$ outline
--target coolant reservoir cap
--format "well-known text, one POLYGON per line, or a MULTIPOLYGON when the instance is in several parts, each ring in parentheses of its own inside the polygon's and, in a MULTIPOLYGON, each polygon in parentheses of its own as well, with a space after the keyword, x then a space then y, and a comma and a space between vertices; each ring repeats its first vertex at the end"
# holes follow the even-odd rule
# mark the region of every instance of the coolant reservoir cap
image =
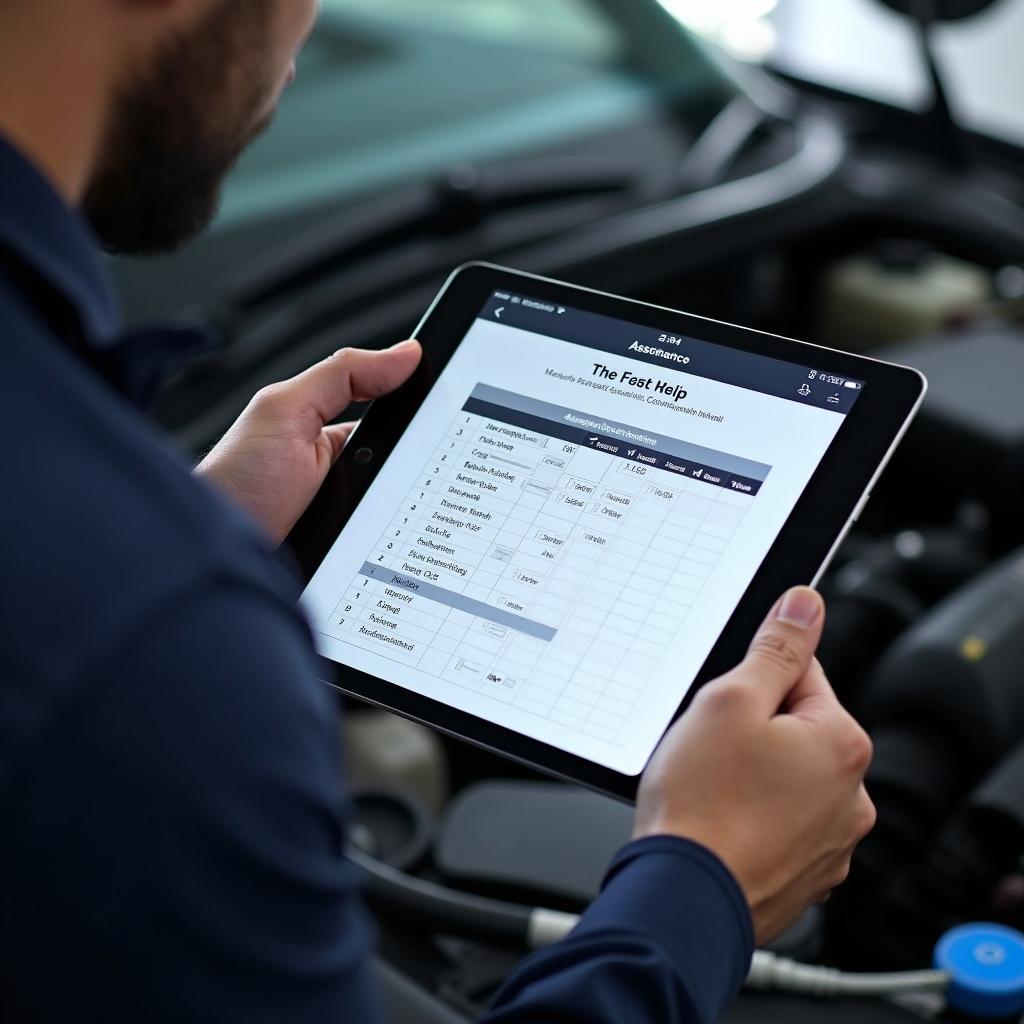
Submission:
POLYGON ((1010 1016, 1024 1012, 1024 933, 999 924, 982 922, 958 926, 945 933, 935 948, 935 966, 952 976, 947 998, 953 1008, 975 1016, 996 1018, 1010 1016))

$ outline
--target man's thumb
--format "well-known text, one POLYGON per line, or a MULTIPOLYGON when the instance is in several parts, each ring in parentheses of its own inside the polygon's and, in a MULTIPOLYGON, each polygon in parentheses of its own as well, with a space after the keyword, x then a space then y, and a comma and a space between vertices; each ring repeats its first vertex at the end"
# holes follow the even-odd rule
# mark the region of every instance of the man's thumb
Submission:
POLYGON ((786 592, 769 614, 752 641, 746 658, 738 670, 751 680, 758 692, 762 693, 771 714, 776 712, 790 691, 808 670, 819 642, 824 624, 824 602, 817 592, 807 587, 796 587, 786 592))

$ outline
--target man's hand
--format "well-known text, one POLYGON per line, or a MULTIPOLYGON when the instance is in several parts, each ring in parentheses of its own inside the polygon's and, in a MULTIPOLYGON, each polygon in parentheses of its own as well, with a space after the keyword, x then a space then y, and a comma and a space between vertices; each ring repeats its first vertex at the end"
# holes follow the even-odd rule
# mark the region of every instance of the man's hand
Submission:
POLYGON ((390 393, 407 380, 420 361, 422 351, 417 341, 406 341, 380 352, 345 348, 290 380, 264 387, 196 470, 244 507, 262 524, 275 542, 280 543, 310 503, 341 452, 355 424, 330 424, 352 401, 365 401, 390 393))
POLYGON ((847 876, 853 848, 873 826, 876 814, 862 782, 871 758, 871 741, 837 700, 814 654, 823 627, 824 607, 821 598, 809 588, 795 588, 782 597, 759 630, 744 661, 730 673, 704 687, 665 738, 645 772, 638 794, 635 837, 670 833, 695 840, 716 853, 733 872, 751 905, 757 942, 764 943, 793 922, 811 903, 823 901, 847 876))

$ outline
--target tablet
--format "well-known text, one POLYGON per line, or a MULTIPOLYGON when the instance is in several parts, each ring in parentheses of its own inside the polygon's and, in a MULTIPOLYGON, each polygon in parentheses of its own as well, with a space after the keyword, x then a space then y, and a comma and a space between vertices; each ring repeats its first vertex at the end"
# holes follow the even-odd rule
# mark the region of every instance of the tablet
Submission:
POLYGON ((702 683, 736 664, 766 611, 787 587, 819 578, 923 398, 926 382, 916 371, 476 262, 454 272, 416 331, 426 353, 414 377, 398 391, 373 403, 290 541, 308 582, 300 601, 312 622, 325 679, 353 695, 562 777, 629 799, 656 744, 702 683))

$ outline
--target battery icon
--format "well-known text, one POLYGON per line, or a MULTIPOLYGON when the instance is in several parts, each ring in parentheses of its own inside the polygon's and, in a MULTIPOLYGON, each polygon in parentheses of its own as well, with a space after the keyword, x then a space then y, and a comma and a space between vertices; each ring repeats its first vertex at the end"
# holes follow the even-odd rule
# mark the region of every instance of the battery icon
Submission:
POLYGON ((844 387, 857 390, 861 388, 861 384, 854 381, 848 380, 844 382, 844 387))

